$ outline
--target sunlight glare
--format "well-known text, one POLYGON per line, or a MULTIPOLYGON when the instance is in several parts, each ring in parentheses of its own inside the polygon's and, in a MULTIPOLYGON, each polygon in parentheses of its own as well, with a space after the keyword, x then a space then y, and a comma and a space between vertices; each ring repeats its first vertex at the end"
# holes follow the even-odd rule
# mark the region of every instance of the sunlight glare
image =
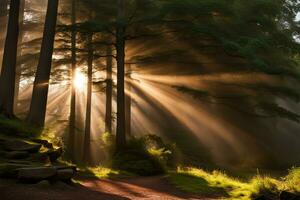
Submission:
POLYGON ((84 89, 84 85, 85 86, 87 81, 86 77, 80 70, 76 70, 75 78, 73 83, 76 88, 79 89, 84 89))

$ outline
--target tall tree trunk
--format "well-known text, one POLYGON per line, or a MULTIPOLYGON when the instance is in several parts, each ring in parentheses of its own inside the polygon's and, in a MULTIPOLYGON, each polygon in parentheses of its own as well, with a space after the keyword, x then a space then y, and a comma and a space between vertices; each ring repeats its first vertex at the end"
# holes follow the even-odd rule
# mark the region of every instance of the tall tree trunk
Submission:
POLYGON ((128 64, 127 67, 126 78, 127 76, 128 81, 126 81, 126 90, 127 92, 125 102, 126 105, 125 108, 126 127, 126 132, 127 136, 131 136, 131 100, 132 102, 131 95, 131 85, 130 81, 131 77, 131 64, 128 64))
POLYGON ((0 17, 6 16, 8 14, 7 10, 8 12, 8 5, 9 1, 7 0, 1 0, 0 3, 0 17))
POLYGON ((3 58, 4 40, 6 31, 8 11, 8 5, 9 1, 7 0, 0 0, 0 65, 1 63, 0 69, 0 73, 1 71, 3 58))
POLYGON ((70 109, 69 128, 69 153, 72 158, 73 162, 74 160, 74 149, 75 138, 76 110, 76 88, 74 84, 74 82, 76 74, 76 63, 77 65, 76 58, 76 34, 77 36, 76 29, 76 17, 77 19, 76 12, 76 0, 72 0, 72 6, 71 10, 72 10, 71 22, 72 26, 71 41, 71 77, 72 75, 71 84, 71 102, 70 109))
POLYGON ((0 80, 0 112, 9 117, 13 117, 14 98, 15 84, 16 62, 17 56, 17 52, 19 29, 19 18, 20 0, 15 0, 10 2, 9 20, 8 25, 4 51, 3 61, 0 80))
POLYGON ((126 146, 125 117, 125 92, 124 88, 125 70, 125 31, 126 31, 125 27, 122 22, 124 20, 125 12, 125 1, 123 0, 118 0, 118 22, 116 34, 116 39, 117 61, 117 119, 116 142, 116 151, 118 152, 122 151, 125 147, 126 146))
POLYGON ((112 133, 112 93, 113 88, 112 71, 112 64, 113 66, 112 59, 112 46, 108 45, 106 51, 107 56, 106 61, 106 101, 106 107, 105 126, 105 131, 109 133, 112 133))
POLYGON ((87 75, 88 79, 87 90, 87 96, 86 115, 85 130, 84 143, 84 147, 83 162, 86 164, 90 164, 90 157, 91 159, 90 151, 91 145, 90 147, 91 133, 91 116, 92 96, 92 86, 93 82, 92 78, 93 72, 93 43, 92 45, 93 39, 93 35, 91 32, 88 37, 88 71, 87 75))
POLYGON ((29 114, 27 119, 30 124, 38 126, 44 126, 46 113, 47 102, 50 76, 52 60, 52 56, 53 52, 55 35, 57 16, 58 8, 58 0, 48 0, 47 12, 46 17, 45 23, 42 43, 40 56, 36 74, 33 91, 29 114))
MULTIPOLYGON (((19 25, 20 29, 19 32, 18 45, 19 49, 18 50, 17 57, 18 59, 21 55, 22 57, 22 49, 24 33, 23 28, 24 20, 25 4, 25 0, 21 0, 20 3, 20 8, 19 25)), ((17 61, 16 71, 15 84, 15 88, 14 105, 14 112, 18 111, 17 110, 18 104, 19 90, 21 75, 22 63, 18 62, 17 61)))

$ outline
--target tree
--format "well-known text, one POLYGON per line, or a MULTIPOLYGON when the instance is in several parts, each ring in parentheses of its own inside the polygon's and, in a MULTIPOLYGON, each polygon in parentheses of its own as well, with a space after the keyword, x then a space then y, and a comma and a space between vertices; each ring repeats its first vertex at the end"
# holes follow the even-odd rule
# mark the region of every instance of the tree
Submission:
POLYGON ((125 10, 125 1, 123 0, 118 0, 118 12, 116 32, 116 48, 117 54, 116 58, 117 62, 117 120, 116 143, 116 151, 121 151, 126 145, 126 132, 125 122, 126 124, 125 115, 125 48, 126 42, 125 37, 126 27, 124 26, 125 10))
MULTIPOLYGON (((0 1, 0 50, 1 48, 0 53, 0 63, 2 63, 3 51, 3 46, 4 42, 3 41, 5 36, 4 33, 6 32, 5 30, 7 23, 8 6, 8 0, 4 0, 0 1)), ((0 69, 1 71, 1 67, 0 65, 0 69)))
POLYGON ((34 83, 32 98, 29 112, 27 120, 30 124, 38 126, 44 126, 45 120, 46 111, 48 94, 50 74, 51 71, 52 57, 54 45, 55 34, 57 17, 58 7, 58 0, 48 0, 48 3, 44 30, 40 56, 34 83))
POLYGON ((71 36, 71 77, 72 75, 71 82, 71 103, 70 110, 69 129, 69 149, 71 154, 73 153, 74 149, 74 141, 76 114, 76 87, 74 86, 74 82, 76 74, 76 68, 77 63, 76 54, 76 8, 76 0, 71 0, 71 8, 72 6, 71 13, 71 23, 72 27, 71 36))
POLYGON ((86 114, 85 127, 84 146, 84 150, 83 159, 84 163, 89 164, 91 160, 90 159, 90 151, 91 131, 91 120, 92 100, 92 95, 93 75, 93 59, 94 55, 93 48, 93 33, 88 33, 88 73, 87 93, 87 97, 86 114))
POLYGON ((19 18, 20 0, 10 1, 9 19, 5 44, 3 61, 2 66, 0 81, 0 112, 9 117, 13 117, 14 105, 15 83, 16 65, 18 41, 19 31, 19 18))
MULTIPOLYGON (((20 9, 19 26, 19 36, 18 40, 19 44, 19 50, 18 48, 17 58, 20 58, 22 55, 22 51, 24 32, 23 28, 24 22, 25 2, 25 0, 21 0, 20 3, 20 9)), ((16 72, 15 83, 15 91, 14 102, 14 106, 15 112, 18 104, 19 90, 19 89, 21 77, 22 65, 22 61, 21 63, 19 59, 17 62, 16 72)))
POLYGON ((112 70, 113 63, 112 56, 112 47, 111 45, 107 45, 106 50, 107 57, 106 60, 106 100, 105 127, 105 131, 109 133, 112 133, 112 97, 113 89, 112 70))
POLYGON ((126 73, 126 79, 127 77, 126 84, 126 89, 127 93, 125 99, 125 110, 126 120, 126 134, 127 136, 131 136, 131 111, 132 113, 131 106, 132 101, 131 96, 131 72, 131 64, 127 64, 126 73))

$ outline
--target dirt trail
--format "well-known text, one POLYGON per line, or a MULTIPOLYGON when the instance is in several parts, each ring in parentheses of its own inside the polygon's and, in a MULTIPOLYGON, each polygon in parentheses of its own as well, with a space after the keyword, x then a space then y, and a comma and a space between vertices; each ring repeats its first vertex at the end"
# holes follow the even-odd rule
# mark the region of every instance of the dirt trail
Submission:
POLYGON ((200 198, 199 196, 188 194, 180 191, 170 184, 162 177, 140 177, 142 178, 137 178, 121 180, 89 180, 83 181, 83 185, 91 189, 96 191, 103 192, 104 191, 108 193, 113 194, 124 197, 128 199, 139 200, 145 200, 143 199, 152 200, 176 200, 185 199, 194 200, 199 199, 203 200, 205 198, 200 198))
POLYGON ((178 190, 161 177, 144 177, 142 178, 138 178, 114 180, 84 179, 80 179, 82 186, 71 186, 64 184, 58 184, 53 186, 41 185, 28 185, 18 184, 12 181, 0 180, 0 199, 3 200, 76 200, 142 200, 178 200, 182 199, 195 200, 205 200, 205 198, 185 193, 178 190))

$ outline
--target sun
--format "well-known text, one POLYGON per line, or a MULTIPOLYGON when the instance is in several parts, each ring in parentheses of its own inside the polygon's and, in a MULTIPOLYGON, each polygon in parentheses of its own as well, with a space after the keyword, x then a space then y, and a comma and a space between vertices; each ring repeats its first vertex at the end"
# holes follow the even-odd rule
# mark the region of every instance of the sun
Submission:
POLYGON ((74 82, 73 80, 73 85, 78 89, 84 89, 84 87, 86 84, 86 77, 80 70, 76 70, 75 75, 74 82))

